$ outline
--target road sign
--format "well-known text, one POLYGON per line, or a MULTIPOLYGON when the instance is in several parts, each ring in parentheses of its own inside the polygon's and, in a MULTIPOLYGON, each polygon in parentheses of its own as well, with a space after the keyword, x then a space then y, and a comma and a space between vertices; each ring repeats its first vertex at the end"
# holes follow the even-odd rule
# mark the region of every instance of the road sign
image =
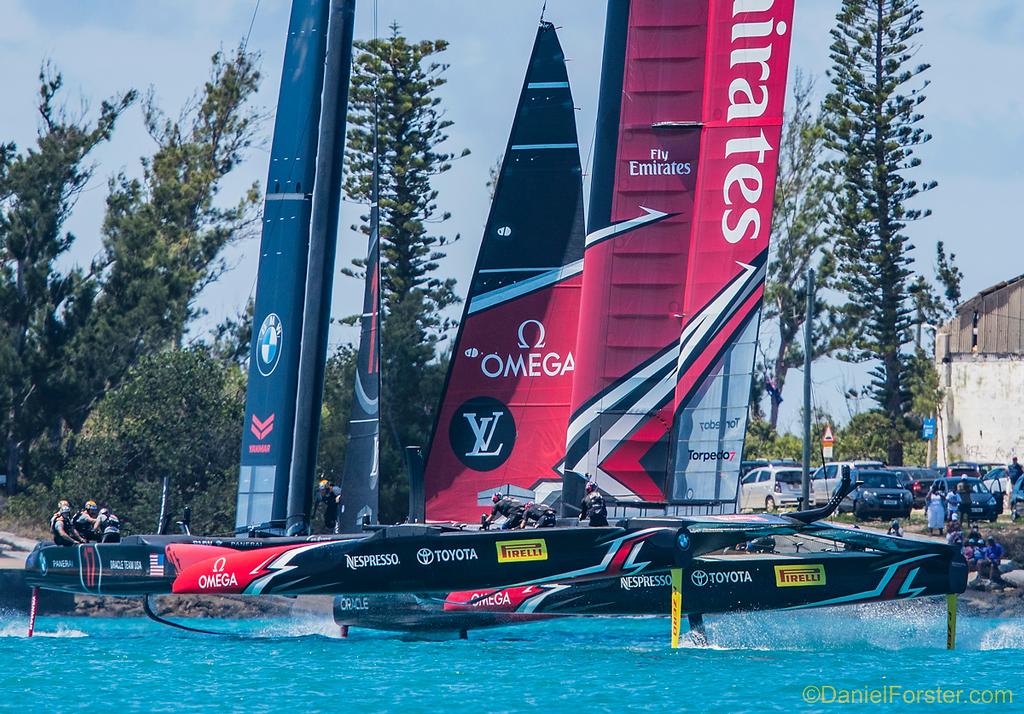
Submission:
POLYGON ((923 422, 921 433, 921 438, 925 440, 931 440, 935 438, 936 434, 936 418, 925 418, 923 422))
POLYGON ((833 448, 835 441, 831 426, 827 424, 826 428, 821 440, 822 450, 822 455, 824 459, 831 459, 833 455, 833 448))

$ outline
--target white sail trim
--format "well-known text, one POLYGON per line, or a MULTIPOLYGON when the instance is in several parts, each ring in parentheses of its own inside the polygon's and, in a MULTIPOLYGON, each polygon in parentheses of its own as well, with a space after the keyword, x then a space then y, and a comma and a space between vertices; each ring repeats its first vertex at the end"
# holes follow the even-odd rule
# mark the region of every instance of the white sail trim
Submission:
POLYGON ((582 273, 583 267, 582 259, 569 264, 521 281, 511 285, 483 293, 471 299, 467 314, 472 314, 519 297, 523 295, 582 273))
POLYGON ((586 238, 585 247, 589 248, 594 244, 613 237, 618 234, 630 231, 641 226, 666 217, 670 214, 640 205, 645 215, 640 216, 610 225, 589 234, 586 238))

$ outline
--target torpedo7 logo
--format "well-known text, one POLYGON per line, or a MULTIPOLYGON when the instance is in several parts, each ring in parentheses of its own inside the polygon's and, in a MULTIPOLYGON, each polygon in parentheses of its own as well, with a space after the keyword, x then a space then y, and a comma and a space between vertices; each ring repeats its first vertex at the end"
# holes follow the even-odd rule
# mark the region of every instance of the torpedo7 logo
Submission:
POLYGON ((689 459, 692 461, 700 461, 704 462, 711 461, 734 461, 737 451, 700 451, 689 449, 689 459))

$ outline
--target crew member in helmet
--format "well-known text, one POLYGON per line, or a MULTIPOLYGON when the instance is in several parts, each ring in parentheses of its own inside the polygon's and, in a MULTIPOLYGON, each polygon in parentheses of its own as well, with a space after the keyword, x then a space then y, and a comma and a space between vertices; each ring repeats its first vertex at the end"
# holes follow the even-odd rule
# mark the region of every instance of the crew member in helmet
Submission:
POLYGON ((103 543, 115 543, 120 542, 120 526, 118 517, 107 508, 103 508, 99 510, 98 524, 97 528, 103 543))
POLYGON ((580 521, 589 519, 589 526, 608 526, 607 513, 607 509, 603 497, 593 482, 588 482, 586 486, 586 492, 581 504, 580 521))
POLYGON ((78 515, 74 518, 73 525, 78 534, 86 541, 100 542, 102 533, 98 528, 99 518, 99 508, 95 501, 90 499, 86 501, 78 515))
POLYGON ((71 546, 86 542, 77 532, 73 524, 70 504, 66 499, 59 502, 57 511, 51 516, 50 527, 51 532, 55 544, 63 546, 71 546))
POLYGON ((530 526, 531 522, 534 524, 533 528, 545 528, 554 527, 557 522, 557 515, 555 510, 545 504, 532 502, 528 502, 525 507, 522 525, 522 529, 530 526))
POLYGON ((338 521, 339 509, 341 502, 341 488, 332 484, 326 479, 321 479, 318 486, 314 508, 318 506, 322 503, 324 507, 323 524, 324 529, 328 532, 338 532, 338 521))
POLYGON ((524 513, 524 506, 519 500, 509 495, 503 496, 497 492, 492 495, 493 508, 491 514, 482 519, 482 526, 486 529, 500 516, 506 518, 500 527, 503 529, 515 529, 521 526, 524 513))

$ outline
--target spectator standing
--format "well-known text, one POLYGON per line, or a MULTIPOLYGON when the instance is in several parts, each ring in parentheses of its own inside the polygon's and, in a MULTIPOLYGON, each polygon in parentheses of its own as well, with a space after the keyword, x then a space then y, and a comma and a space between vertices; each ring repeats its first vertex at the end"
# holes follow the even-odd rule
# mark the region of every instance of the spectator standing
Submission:
POLYGON ((937 530, 939 536, 943 535, 945 518, 945 506, 943 497, 937 488, 933 488, 930 492, 926 503, 927 521, 929 535, 931 535, 933 530, 937 530))
POLYGON ((947 521, 959 520, 959 514, 961 502, 961 498, 959 492, 955 489, 950 489, 945 496, 947 521))

